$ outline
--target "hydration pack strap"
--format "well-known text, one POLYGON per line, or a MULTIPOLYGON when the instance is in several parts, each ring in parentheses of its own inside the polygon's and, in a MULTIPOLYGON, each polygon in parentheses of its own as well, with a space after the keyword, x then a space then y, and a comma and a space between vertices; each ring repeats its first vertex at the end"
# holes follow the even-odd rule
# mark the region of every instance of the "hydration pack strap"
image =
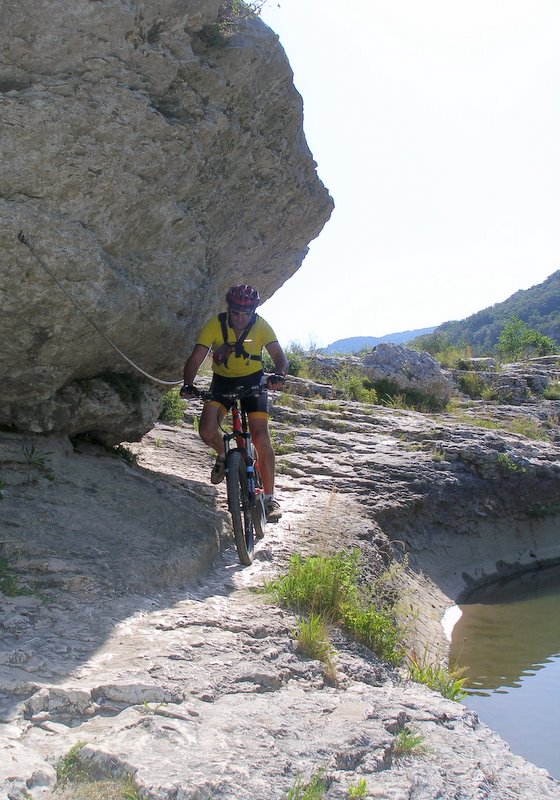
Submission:
MULTIPOLYGON (((221 312, 218 317, 221 327, 224 344, 229 347, 230 353, 235 352, 236 357, 240 357, 261 362, 263 358, 259 355, 248 354, 243 345, 246 337, 248 333, 257 320, 257 314, 252 315, 248 324, 243 330, 234 344, 228 344, 227 323, 227 312, 221 312)), ((229 357, 229 353, 222 363, 227 368, 227 362, 229 357)))

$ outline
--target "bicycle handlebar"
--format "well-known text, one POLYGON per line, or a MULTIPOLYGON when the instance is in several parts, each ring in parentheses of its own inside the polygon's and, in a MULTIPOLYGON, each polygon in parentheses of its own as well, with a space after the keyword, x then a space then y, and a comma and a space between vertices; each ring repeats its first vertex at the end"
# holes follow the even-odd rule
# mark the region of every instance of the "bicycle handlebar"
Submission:
POLYGON ((240 387, 238 389, 231 392, 218 394, 211 391, 200 390, 193 386, 193 392, 194 396, 204 400, 221 399, 229 401, 238 400, 254 395, 259 395, 268 388, 265 383, 249 387, 240 387))
POLYGON ((232 401, 241 400, 252 395, 260 395, 269 388, 269 383, 273 378, 272 382, 283 382, 285 377, 275 374, 269 374, 264 382, 248 387, 240 386, 230 392, 224 393, 218 393, 204 390, 200 390, 194 386, 189 386, 189 392, 193 397, 201 399, 205 401, 216 399, 222 399, 228 401, 232 401))

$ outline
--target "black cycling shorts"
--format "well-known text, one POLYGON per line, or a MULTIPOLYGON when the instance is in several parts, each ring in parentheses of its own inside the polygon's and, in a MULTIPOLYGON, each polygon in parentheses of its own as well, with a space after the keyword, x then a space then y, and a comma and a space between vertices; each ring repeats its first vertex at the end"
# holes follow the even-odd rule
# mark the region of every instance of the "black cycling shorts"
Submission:
MULTIPOLYGON (((247 388, 252 386, 259 385, 264 374, 262 370, 256 372, 246 376, 236 377, 226 377, 214 374, 209 390, 217 396, 213 402, 218 402, 222 405, 227 408, 231 407, 231 401, 219 398, 221 393, 227 394, 240 388, 247 388)), ((241 399, 241 407, 249 414, 255 413, 264 414, 268 414, 268 394, 265 389, 260 395, 254 395, 241 399)))

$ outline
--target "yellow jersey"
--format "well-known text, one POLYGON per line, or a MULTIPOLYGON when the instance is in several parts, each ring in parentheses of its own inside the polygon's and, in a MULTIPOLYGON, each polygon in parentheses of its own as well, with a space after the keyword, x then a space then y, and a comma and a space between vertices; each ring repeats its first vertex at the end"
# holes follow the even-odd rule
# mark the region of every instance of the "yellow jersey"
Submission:
MULTIPOLYGON (((234 348, 238 338, 230 325, 226 314, 227 343, 233 348, 227 359, 228 360, 221 363, 212 362, 212 369, 215 374, 225 377, 242 377, 262 370, 262 348, 278 340, 273 330, 269 324, 259 316, 255 314, 255 321, 248 331, 242 343, 243 355, 237 355, 234 348), (249 356, 257 356, 259 360, 249 358, 249 356)), ((201 330, 196 343, 205 347, 215 350, 225 343, 219 316, 217 315, 209 320, 201 330)))

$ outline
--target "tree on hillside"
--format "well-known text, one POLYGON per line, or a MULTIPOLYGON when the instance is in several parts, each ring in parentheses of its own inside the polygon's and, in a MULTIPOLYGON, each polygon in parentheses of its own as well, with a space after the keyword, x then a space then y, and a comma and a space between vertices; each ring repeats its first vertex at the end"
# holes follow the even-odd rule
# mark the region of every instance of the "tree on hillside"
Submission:
POLYGON ((526 290, 518 291, 505 301, 482 310, 463 320, 447 322, 435 329, 435 333, 446 332, 452 345, 470 345, 476 355, 491 355, 495 350, 499 336, 503 328, 514 315, 532 329, 560 345, 560 269, 542 283, 526 290))
POLYGON ((558 347, 555 341, 533 329, 514 314, 504 326, 498 338, 496 352, 501 358, 515 360, 526 357, 535 356, 542 356, 557 353, 558 347))
POLYGON ((434 357, 439 353, 444 352, 452 345, 446 332, 442 331, 438 331, 427 334, 421 335, 408 342, 409 347, 420 352, 427 352, 434 357))

